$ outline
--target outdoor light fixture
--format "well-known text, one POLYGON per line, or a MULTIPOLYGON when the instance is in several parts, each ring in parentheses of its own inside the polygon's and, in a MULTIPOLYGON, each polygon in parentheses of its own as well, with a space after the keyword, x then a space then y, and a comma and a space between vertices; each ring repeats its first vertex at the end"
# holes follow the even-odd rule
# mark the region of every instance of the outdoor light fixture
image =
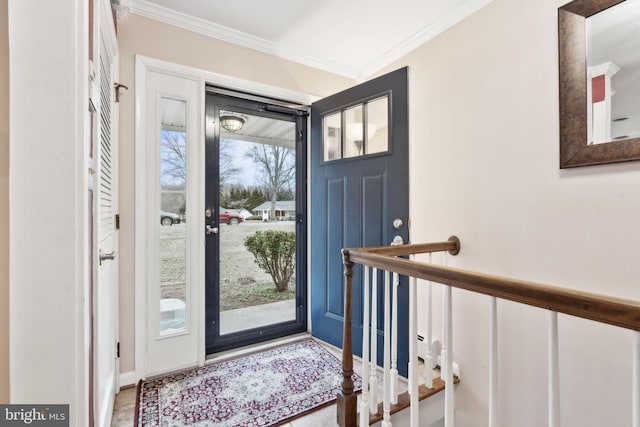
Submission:
POLYGON ((233 133, 239 131, 243 126, 245 122, 245 119, 239 116, 233 115, 225 115, 220 117, 220 125, 226 130, 233 133))

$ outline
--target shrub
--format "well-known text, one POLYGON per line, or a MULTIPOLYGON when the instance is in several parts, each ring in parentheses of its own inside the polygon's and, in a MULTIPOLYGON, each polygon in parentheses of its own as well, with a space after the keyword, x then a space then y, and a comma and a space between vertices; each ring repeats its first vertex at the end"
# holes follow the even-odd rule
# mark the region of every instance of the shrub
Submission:
POLYGON ((251 236, 245 238, 244 245, 254 256, 256 263, 271 276, 278 292, 282 292, 287 291, 289 282, 295 271, 295 258, 296 240, 294 232, 290 232, 270 230, 258 231, 251 236))

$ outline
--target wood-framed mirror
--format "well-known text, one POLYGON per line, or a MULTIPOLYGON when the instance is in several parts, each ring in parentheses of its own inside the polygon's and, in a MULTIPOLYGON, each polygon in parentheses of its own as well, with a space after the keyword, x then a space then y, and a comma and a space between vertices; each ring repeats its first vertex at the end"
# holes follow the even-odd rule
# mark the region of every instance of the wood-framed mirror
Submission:
POLYGON ((558 9, 559 62, 560 168, 566 168, 636 160, 640 160, 640 24, 640 0, 575 0, 558 9), (614 53, 618 56, 614 58, 608 57, 614 53))

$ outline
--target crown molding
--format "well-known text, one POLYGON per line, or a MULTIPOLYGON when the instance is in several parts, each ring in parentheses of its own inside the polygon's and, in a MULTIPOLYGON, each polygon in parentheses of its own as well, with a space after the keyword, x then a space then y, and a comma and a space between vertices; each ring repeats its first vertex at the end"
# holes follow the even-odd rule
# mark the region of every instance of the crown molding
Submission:
POLYGON ((265 53, 311 67, 355 79, 359 73, 357 69, 338 63, 319 58, 299 52, 284 50, 279 46, 268 40, 258 37, 196 17, 150 3, 144 0, 130 0, 130 12, 145 17, 194 32, 265 53))
POLYGON ((360 69, 299 52, 286 50, 271 41, 243 32, 151 3, 145 0, 119 0, 129 3, 129 12, 135 14, 234 44, 248 48, 318 69, 351 78, 358 81, 362 81, 392 63, 466 18, 494 0, 467 0, 453 11, 385 53, 364 67, 360 69))
POLYGON ((129 0, 110 0, 112 10, 116 13, 117 22, 121 22, 128 17, 130 7, 129 4, 129 0))
POLYGON ((358 71, 357 81, 361 81, 369 77, 378 71, 404 56, 442 33, 476 12, 494 0, 468 0, 463 3, 453 11, 404 41, 358 71))

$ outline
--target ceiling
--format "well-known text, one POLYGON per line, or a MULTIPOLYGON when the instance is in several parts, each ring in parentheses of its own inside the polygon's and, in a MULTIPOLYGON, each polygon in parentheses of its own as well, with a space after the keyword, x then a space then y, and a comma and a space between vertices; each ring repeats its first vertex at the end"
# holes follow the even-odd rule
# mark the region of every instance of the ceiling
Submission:
POLYGON ((362 80, 474 13, 493 0, 397 0, 393 2, 386 0, 240 0, 230 1, 206 0, 117 0, 122 3, 127 3, 130 12, 184 28, 310 66, 358 80, 362 80))
POLYGON ((295 149, 295 122, 280 120, 248 114, 241 114, 236 112, 221 110, 220 113, 221 118, 226 115, 232 115, 241 117, 244 123, 241 129, 235 132, 228 132, 221 125, 221 138, 231 140, 239 140, 249 142, 280 146, 295 149))
MULTIPOLYGON (((474 13, 493 0, 396 0, 392 5, 386 0, 238 0, 231 2, 216 0, 111 0, 133 13, 283 58, 358 80, 364 80, 392 62, 474 13)), ((640 27, 636 18, 640 12, 640 0, 629 0, 589 19, 590 34, 588 60, 590 66, 612 61, 622 68, 611 80, 616 91, 613 106, 612 138, 623 136, 638 136, 640 129, 640 93, 636 90, 640 76, 640 56, 627 54, 640 50, 640 27)))

